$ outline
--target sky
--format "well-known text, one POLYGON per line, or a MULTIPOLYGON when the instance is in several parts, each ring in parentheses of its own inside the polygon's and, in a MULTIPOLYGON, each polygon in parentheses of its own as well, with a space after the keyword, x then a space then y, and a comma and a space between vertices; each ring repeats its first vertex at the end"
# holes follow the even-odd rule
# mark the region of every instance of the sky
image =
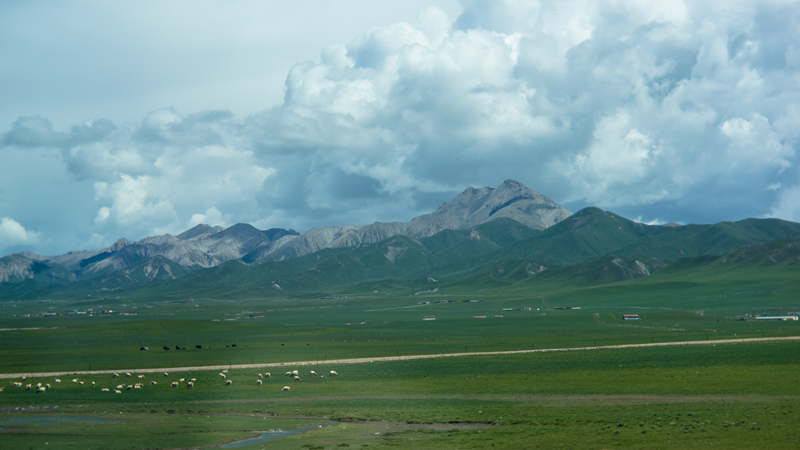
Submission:
POLYGON ((175 235, 200 223, 226 226, 246 222, 260 229, 291 228, 301 232, 316 227, 408 220, 433 211, 468 187, 494 187, 511 178, 547 196, 573 212, 594 205, 644 223, 712 223, 756 217, 800 221, 800 2, 788 0, 722 1, 547 0, 259 1, 152 1, 120 2, 0 0, 0 256, 24 250, 47 255, 104 248, 123 236, 130 240, 168 233, 175 235))

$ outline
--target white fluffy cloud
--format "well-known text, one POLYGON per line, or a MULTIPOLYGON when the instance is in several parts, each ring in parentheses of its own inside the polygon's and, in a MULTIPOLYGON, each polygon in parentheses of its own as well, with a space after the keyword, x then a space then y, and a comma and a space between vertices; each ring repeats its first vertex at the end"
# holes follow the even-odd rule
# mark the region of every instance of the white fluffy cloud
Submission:
POLYGON ((591 1, 462 1, 462 15, 451 18, 435 7, 422 11, 417 20, 353 31, 351 41, 324 46, 318 60, 299 62, 286 74, 283 104, 242 118, 224 110, 191 113, 170 108, 155 109, 133 127, 96 119, 60 132, 44 117, 19 118, 1 138, 0 150, 59 156, 73 183, 88 186, 94 198, 75 200, 92 205, 93 214, 77 232, 86 243, 109 242, 124 235, 131 239, 164 232, 177 233, 197 223, 228 224, 245 221, 259 226, 304 229, 314 226, 404 220, 432 210, 467 186, 493 186, 511 177, 575 209, 592 203, 646 221, 713 222, 771 215, 797 221, 797 147, 800 133, 800 4, 796 1, 667 1, 656 4, 637 0, 591 1))
POLYGON ((0 220, 0 250, 14 246, 28 246, 38 243, 40 237, 39 233, 28 230, 12 218, 2 217, 0 220))

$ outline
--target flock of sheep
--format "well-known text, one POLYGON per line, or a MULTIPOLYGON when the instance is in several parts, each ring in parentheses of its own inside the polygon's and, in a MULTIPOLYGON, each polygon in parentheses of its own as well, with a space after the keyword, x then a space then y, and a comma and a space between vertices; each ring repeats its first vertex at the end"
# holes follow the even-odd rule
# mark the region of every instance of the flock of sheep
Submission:
MULTIPOLYGON (((141 389, 144 385, 140 382, 133 384, 118 384, 113 390, 114 393, 121 394, 123 390, 141 389)), ((197 381, 195 378, 182 378, 177 381, 173 381, 170 386, 174 388, 186 383, 186 388, 194 388, 197 381)), ((292 377, 294 381, 302 382, 298 369, 291 371, 287 371, 283 376, 292 377)), ((35 385, 36 393, 45 393, 51 386, 48 382, 43 386, 41 382, 35 385)), ((255 381, 255 384, 261 386, 263 378, 271 378, 271 373, 257 373, 258 377, 255 381)), ((233 381, 227 379, 227 369, 217 375, 225 381, 225 386, 233 385, 233 381)), ((318 375, 315 371, 311 370, 308 376, 318 376, 325 379, 327 375, 318 375)), ((83 386, 85 382, 73 377, 72 382, 83 386)), ((24 383, 18 382, 13 382, 12 387, 22 388, 24 383)), ((35 387, 32 383, 24 385, 26 390, 31 390, 35 387)), ((339 376, 336 371, 331 370, 328 376, 339 376)), ((280 390, 285 391, 291 390, 290 386, 285 386, 280 390)), ((111 392, 111 389, 103 387, 101 392, 111 392)), ((55 378, 53 383, 61 383, 61 379, 55 378)), ((121 376, 117 373, 113 373, 112 377, 117 378, 121 376)), ((125 373, 125 377, 133 377, 132 373, 125 373)), ((137 379, 144 379, 145 375, 139 374, 137 379)), ((157 381, 151 381, 149 385, 157 385, 157 381)), ((22 377, 22 382, 27 381, 27 377, 22 377)), ((169 372, 164 372, 165 377, 169 376, 169 372)), ((91 386, 96 386, 96 382, 92 381, 91 386)), ((0 393, 4 389, 0 386, 0 393)))

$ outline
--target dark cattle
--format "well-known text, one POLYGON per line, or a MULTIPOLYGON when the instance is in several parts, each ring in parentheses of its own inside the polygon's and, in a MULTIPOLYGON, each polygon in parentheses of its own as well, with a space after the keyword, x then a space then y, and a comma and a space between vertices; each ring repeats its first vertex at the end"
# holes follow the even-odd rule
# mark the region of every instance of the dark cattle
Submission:
POLYGON ((162 348, 165 350, 170 350, 170 348, 165 346, 165 347, 162 348))
POLYGON ((145 350, 145 347, 141 347, 140 350, 141 351, 145 350))
POLYGON ((232 344, 232 347, 237 347, 237 344, 232 344))
POLYGON ((195 348, 198 349, 202 349, 202 346, 200 345, 196 345, 195 348))
POLYGON ((177 350, 180 350, 181 349, 180 346, 175 346, 176 351, 177 350))

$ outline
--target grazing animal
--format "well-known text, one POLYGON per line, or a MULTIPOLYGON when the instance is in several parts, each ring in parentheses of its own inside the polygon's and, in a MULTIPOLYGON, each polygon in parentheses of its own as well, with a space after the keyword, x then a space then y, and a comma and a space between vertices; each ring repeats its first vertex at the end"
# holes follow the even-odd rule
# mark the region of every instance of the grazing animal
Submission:
POLYGON ((46 386, 49 390, 51 387, 52 386, 48 383, 47 382, 46 386))
POLYGON ((132 377, 131 373, 126 373, 126 375, 125 373, 126 377, 132 377))
POLYGON ((145 375, 138 375, 139 380, 140 379, 144 379, 145 377, 145 375))
POLYGON ((195 382, 196 380, 197 379, 193 378, 189 381, 195 382))
POLYGON ((109 389, 107 388, 101 388, 101 391, 104 392, 109 392, 109 389))
POLYGON ((142 385, 138 384, 137 384, 132 387, 135 389, 141 389, 142 387, 142 385))
POLYGON ((91 385, 94 386, 97 384, 95 382, 91 382, 91 385))
POLYGON ((155 385, 158 383, 155 381, 151 381, 151 385, 155 385))
POLYGON ((168 375, 168 373, 166 372, 164 372, 164 376, 167 377, 168 375))
POLYGON ((282 391, 289 391, 291 388, 288 386, 284 386, 282 389, 282 391))
POLYGON ((237 344, 232 344, 231 347, 237 347, 237 344))
POLYGON ((57 383, 60 383, 61 381, 61 380, 56 378, 54 381, 57 383))
POLYGON ((299 376, 299 371, 297 370, 293 370, 291 373, 292 376, 299 376))
POLYGON ((75 377, 72 381, 73 383, 77 383, 78 381, 75 377))
POLYGON ((265 378, 270 378, 271 376, 272 375, 268 372, 264 374, 265 378))
POLYGON ((262 374, 260 373, 258 373, 258 377, 260 378, 264 378, 262 374))
POLYGON ((196 345, 195 348, 198 349, 202 349, 202 346, 200 345, 196 345))
POLYGON ((331 370, 329 374, 331 375, 329 376, 338 376, 338 373, 335 371, 331 370))
POLYGON ((256 379, 256 384, 258 385, 262 385, 262 380, 258 379, 257 381, 256 379))
POLYGON ((14 382, 13 384, 12 382, 12 386, 17 387, 21 387, 22 385, 22 384, 18 382, 14 382))
POLYGON ((232 385, 232 380, 227 380, 225 383, 226 387, 228 385, 232 385))
POLYGON ((46 388, 44 387, 38 387, 37 389, 37 393, 44 393, 46 390, 46 388))
POLYGON ((291 371, 287 371, 285 374, 285 376, 292 376, 292 372, 291 371))
POLYGON ((321 375, 320 378, 326 378, 326 376, 325 375, 321 375))
POLYGON ((123 393, 119 390, 115 389, 114 391, 116 394, 120 394, 123 393))
POLYGON ((176 351, 177 350, 181 350, 181 347, 179 346, 175 346, 176 351))
POLYGON ((180 380, 179 378, 179 382, 185 382, 186 380, 185 378, 181 378, 180 380))
POLYGON ((171 387, 176 387, 180 384, 177 382, 173 382, 171 385, 171 387))
POLYGON ((192 388, 194 387, 194 383, 193 382, 189 382, 187 385, 187 388, 192 388))
POLYGON ((32 388, 32 384, 27 384, 26 386, 26 390, 30 390, 32 388))
POLYGON ((309 375, 312 376, 317 376, 317 373, 316 372, 312 370, 313 371, 310 371, 309 375))
POLYGON ((82 381, 79 382, 80 385, 84 385, 84 382, 82 381))
POLYGON ((26 376, 22 376, 21 378, 23 381, 27 380, 27 377, 26 376))
POLYGON ((41 383, 37 383, 36 387, 37 385, 37 389, 38 388, 42 386, 41 383))
POLYGON ((116 389, 123 389, 124 387, 124 385, 118 385, 117 384, 116 389))
POLYGON ((218 375, 222 378, 225 379, 226 377, 227 376, 223 373, 219 373, 218 375))
POLYGON ((116 378, 120 376, 118 373, 113 373, 113 377, 116 378))
POLYGON ((300 377, 298 376, 294 376, 294 380, 297 381, 302 381, 300 377))
POLYGON ((134 388, 133 387, 132 385, 128 385, 126 388, 126 390, 130 390, 134 388))
POLYGON ((163 350, 170 350, 170 348, 165 346, 164 345, 163 350))
POLYGON ((228 369, 224 369, 223 372, 224 373, 228 373, 228 369))
POLYGON ((0 388, 0 392, 3 392, 3 389, 5 388, 1 387, 0 388))
POLYGON ((142 351, 146 350, 146 347, 142 347, 141 346, 140 351, 142 351))

